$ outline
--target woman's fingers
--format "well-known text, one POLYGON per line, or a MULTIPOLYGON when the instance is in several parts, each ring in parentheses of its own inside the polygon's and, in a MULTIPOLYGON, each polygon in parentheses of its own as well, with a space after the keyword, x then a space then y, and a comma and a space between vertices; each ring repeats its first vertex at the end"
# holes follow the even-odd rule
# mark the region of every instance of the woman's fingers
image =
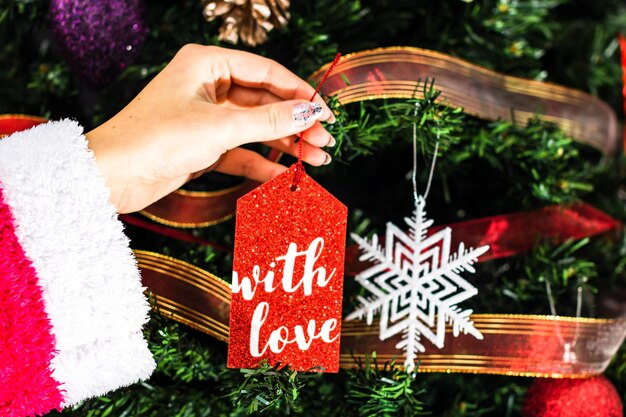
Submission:
POLYGON ((225 153, 214 169, 218 172, 238 176, 243 176, 250 179, 261 182, 265 182, 273 178, 287 170, 287 167, 271 161, 253 151, 241 148, 236 148, 225 153))
MULTIPOLYGON (((258 179, 268 179, 268 175, 254 175, 247 170, 250 166, 280 169, 278 164, 268 165, 256 154, 234 149, 246 143, 271 141, 292 137, 304 131, 304 161, 313 165, 321 165, 330 161, 330 157, 317 147, 332 145, 334 141, 319 121, 334 121, 334 116, 325 102, 318 96, 309 101, 315 90, 311 86, 281 65, 269 59, 241 51, 196 45, 188 45, 180 51, 179 65, 173 65, 168 74, 171 79, 179 79, 192 72, 192 77, 201 83, 200 96, 209 98, 204 102, 194 100, 195 111, 187 113, 186 127, 192 127, 199 134, 187 137, 186 145, 189 149, 182 159, 186 162, 180 164, 193 172, 202 170, 215 161, 215 156, 229 150, 226 157, 218 164, 217 170, 237 175, 244 175, 258 179), (234 155, 240 163, 241 157, 246 156, 246 174, 235 166, 234 155)), ((297 145, 285 139, 274 147, 297 156, 297 145)), ((192 93, 197 97, 198 89, 192 93)))
MULTIPOLYGON (((326 152, 319 148, 311 145, 304 140, 302 147, 302 160, 307 163, 314 166, 319 166, 327 164, 332 160, 331 156, 326 152)), ((285 138, 272 141, 264 144, 282 152, 287 153, 295 157, 298 157, 299 148, 299 144, 295 142, 292 138, 285 138)))
POLYGON ((218 103, 241 108, 246 108, 269 104, 282 101, 284 100, 269 91, 256 88, 245 87, 237 85, 232 85, 227 93, 218 103))
MULTIPOLYGON (((236 108, 248 108, 261 105, 270 104, 283 101, 273 94, 267 91, 238 86, 234 85, 230 90, 226 101, 229 106, 236 108)), ((318 120, 304 133, 304 140, 314 146, 321 147, 330 146, 334 146, 335 140, 318 120)))
POLYGON ((321 123, 317 122, 302 134, 304 141, 316 147, 333 147, 336 143, 334 138, 324 127, 321 123))
MULTIPOLYGON (((264 89, 285 100, 298 99, 310 100, 315 91, 313 87, 283 66, 272 60, 252 54, 247 52, 229 49, 220 49, 220 58, 224 60, 225 66, 217 68, 227 69, 234 83, 246 87, 264 89)), ((322 120, 334 121, 334 116, 328 106, 321 97, 317 96, 312 100, 323 108, 322 120)))
MULTIPOLYGON (((223 145, 228 149, 232 149, 245 143, 269 141, 291 136, 307 130, 312 127, 321 116, 323 111, 322 107, 316 103, 300 100, 290 100, 244 109, 229 109, 226 114, 218 119, 206 120, 214 128, 222 124, 220 130, 224 132, 223 145)), ((316 135, 321 135, 318 130, 316 135)), ((317 139, 321 141, 325 139, 317 139)))

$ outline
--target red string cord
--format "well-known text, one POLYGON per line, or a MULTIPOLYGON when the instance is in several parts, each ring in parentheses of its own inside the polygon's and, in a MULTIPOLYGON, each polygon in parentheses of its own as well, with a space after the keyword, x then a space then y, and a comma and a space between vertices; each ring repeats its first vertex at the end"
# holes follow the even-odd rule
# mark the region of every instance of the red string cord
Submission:
MULTIPOLYGON (((298 161, 296 165, 296 169, 293 183, 291 188, 294 192, 296 188, 302 177, 304 173, 304 167, 302 163, 304 132, 303 132, 298 135, 298 161)), ((309 101, 313 101, 313 100, 321 89, 324 83, 338 62, 341 56, 341 53, 337 53, 334 59, 324 74, 320 82, 317 86, 314 92, 309 101)))

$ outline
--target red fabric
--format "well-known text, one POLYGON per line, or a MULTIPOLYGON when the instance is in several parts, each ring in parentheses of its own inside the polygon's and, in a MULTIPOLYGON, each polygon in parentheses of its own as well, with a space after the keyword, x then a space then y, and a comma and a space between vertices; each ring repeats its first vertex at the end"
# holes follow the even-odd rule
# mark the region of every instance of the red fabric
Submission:
POLYGON ((61 405, 63 398, 57 381, 52 377, 49 365, 54 353, 55 341, 51 331, 51 325, 45 312, 41 289, 38 285, 36 272, 30 261, 26 256, 15 235, 14 222, 10 209, 4 202, 1 187, 0 190, 0 415, 7 417, 22 417, 42 414, 61 405))
POLYGON ((46 122, 46 119, 34 116, 23 115, 17 114, 0 115, 0 138, 6 135, 9 135, 13 133, 29 129, 39 124, 46 122))
MULTIPOLYGON (((550 241, 555 244, 560 244, 570 239, 576 240, 597 235, 615 229, 621 228, 622 224, 605 213, 585 203, 581 202, 569 206, 553 205, 534 210, 492 216, 441 226, 434 226, 429 229, 429 235, 449 226, 452 230, 451 247, 457 246, 462 242, 468 247, 490 246, 490 250, 480 257, 478 262, 482 262, 520 254, 532 249, 540 241, 550 241)), ((369 267, 370 263, 359 260, 361 252, 357 245, 352 245, 346 249, 346 275, 353 276, 369 267)), ((383 237, 380 242, 385 242, 383 237)))

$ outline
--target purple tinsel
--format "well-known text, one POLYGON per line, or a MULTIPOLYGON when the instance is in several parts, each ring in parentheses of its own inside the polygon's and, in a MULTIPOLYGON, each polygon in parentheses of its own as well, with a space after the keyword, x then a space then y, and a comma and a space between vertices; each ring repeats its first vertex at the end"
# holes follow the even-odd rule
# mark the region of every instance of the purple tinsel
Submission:
POLYGON ((101 87, 112 80, 136 58, 144 42, 148 32, 143 16, 144 9, 142 0, 52 0, 50 7, 51 30, 62 52, 70 65, 79 77, 94 87, 101 87))

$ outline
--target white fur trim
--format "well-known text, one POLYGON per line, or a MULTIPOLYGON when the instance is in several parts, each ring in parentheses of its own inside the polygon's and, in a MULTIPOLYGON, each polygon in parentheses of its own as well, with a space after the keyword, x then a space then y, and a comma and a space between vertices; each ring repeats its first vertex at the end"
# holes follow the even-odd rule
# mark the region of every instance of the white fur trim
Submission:
POLYGON ((58 353, 52 361, 53 377, 63 385, 66 406, 149 377, 155 365, 146 343, 139 333, 148 316, 149 306, 144 295, 135 261, 113 205, 109 201, 109 190, 82 133, 82 129, 75 121, 66 120, 59 122, 51 122, 0 140, 0 186, 16 221, 16 234, 21 245, 36 269, 43 295, 47 314, 51 321, 58 353))

